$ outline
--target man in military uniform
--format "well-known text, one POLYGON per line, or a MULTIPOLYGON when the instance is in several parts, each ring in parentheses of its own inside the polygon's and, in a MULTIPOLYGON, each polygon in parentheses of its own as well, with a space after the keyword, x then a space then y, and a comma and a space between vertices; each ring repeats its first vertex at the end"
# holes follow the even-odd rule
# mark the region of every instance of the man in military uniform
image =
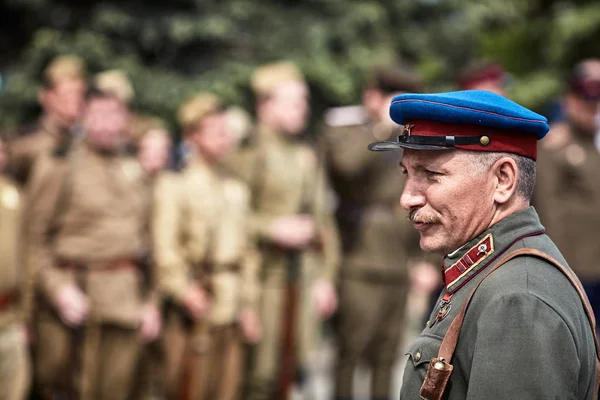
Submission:
POLYGON ((258 261, 256 248, 250 230, 250 193, 247 186, 222 168, 221 161, 234 147, 234 138, 226 128, 226 114, 219 98, 211 93, 201 93, 184 103, 179 112, 179 123, 190 145, 194 146, 192 158, 180 174, 165 174, 157 181, 153 215, 153 239, 159 274, 159 286, 168 300, 165 346, 169 398, 178 399, 233 400, 239 397, 243 361, 242 338, 253 344, 260 338, 260 327, 256 306, 258 299, 258 261))
POLYGON ((325 318, 332 314, 338 304, 334 284, 339 255, 338 239, 326 194, 326 184, 322 164, 313 149, 300 141, 299 134, 305 130, 309 115, 308 88, 299 70, 292 63, 280 62, 261 67, 253 74, 252 87, 257 98, 257 111, 258 125, 247 142, 229 161, 229 165, 248 183, 252 191, 253 211, 253 227, 258 235, 262 257, 260 314, 263 328, 263 340, 257 345, 250 375, 251 387, 248 394, 248 399, 271 399, 278 388, 282 398, 288 394, 280 392, 285 389, 277 386, 280 371, 288 372, 291 345, 298 350, 292 362, 300 368, 309 364, 308 355, 315 341, 317 324, 316 317, 325 318), (299 300, 296 305, 283 311, 283 307, 292 303, 286 281, 291 285, 290 291, 298 290, 299 300), (281 341, 284 334, 289 338, 289 342, 281 341))
POLYGON ((400 399, 516 399, 527 398, 596 399, 598 389, 595 382, 598 351, 594 335, 594 318, 580 284, 555 245, 546 235, 534 208, 529 205, 535 183, 537 141, 545 136, 549 128, 545 118, 501 96, 485 91, 465 91, 427 95, 406 94, 395 97, 391 104, 390 115, 396 123, 404 125, 404 132, 397 140, 370 145, 373 150, 393 150, 404 148, 401 167, 407 178, 400 202, 420 236, 420 245, 423 250, 443 255, 445 289, 422 334, 409 347, 400 399))
POLYGON ((328 124, 324 137, 332 186, 338 197, 337 219, 344 250, 343 266, 341 270, 339 320, 337 332, 339 350, 336 374, 336 399, 352 399, 353 374, 359 361, 366 361, 372 372, 372 399, 377 400, 388 399, 391 388, 392 370, 403 335, 407 295, 409 290, 408 257, 417 258, 420 253, 418 236, 397 206, 397 195, 401 190, 404 178, 395 171, 400 156, 383 157, 368 151, 367 146, 374 140, 385 140, 401 133, 389 118, 388 109, 391 98, 396 94, 421 90, 421 79, 405 70, 393 67, 376 67, 363 93, 363 109, 340 108, 329 110, 326 120, 328 124))
POLYGON ((37 359, 36 372, 42 395, 49 398, 58 394, 96 399, 127 399, 140 350, 140 340, 153 340, 160 330, 160 315, 150 296, 142 296, 143 273, 140 262, 145 253, 142 234, 147 218, 138 168, 135 161, 122 157, 118 152, 124 130, 127 125, 127 112, 115 96, 93 89, 88 94, 82 122, 86 137, 76 148, 61 149, 37 161, 31 179, 29 237, 34 256, 33 260, 38 271, 41 299, 37 322, 37 359))
MULTIPOLYGON (((2 256, 0 264, 0 398, 10 400, 21 400, 26 398, 30 380, 30 363, 26 340, 25 321, 31 298, 29 291, 31 286, 26 284, 33 278, 27 276, 30 271, 24 267, 23 251, 24 239, 23 235, 24 209, 24 202, 18 186, 3 172, 0 176, 0 243, 2 256)), ((8 161, 5 142, 3 137, 0 141, 0 172, 5 170, 8 161)))
POLYGON ((600 257, 600 249, 596 239, 600 222, 600 182, 597 177, 600 166, 600 153, 594 145, 594 139, 597 129, 596 117, 600 103, 600 59, 583 61, 574 68, 569 84, 569 88, 564 97, 563 104, 565 111, 566 121, 552 126, 549 136, 558 132, 561 137, 553 146, 540 153, 540 170, 534 203, 549 234, 582 281, 596 314, 597 320, 600 315, 600 271, 595 264, 600 257))
POLYGON ((52 61, 43 72, 43 85, 39 92, 39 102, 44 112, 39 121, 31 131, 9 143, 10 161, 9 168, 19 183, 24 184, 28 182, 35 160, 42 154, 46 154, 51 152, 64 141, 69 141, 74 126, 79 119, 83 108, 86 85, 86 77, 85 66, 82 60, 74 56, 59 56, 52 61))

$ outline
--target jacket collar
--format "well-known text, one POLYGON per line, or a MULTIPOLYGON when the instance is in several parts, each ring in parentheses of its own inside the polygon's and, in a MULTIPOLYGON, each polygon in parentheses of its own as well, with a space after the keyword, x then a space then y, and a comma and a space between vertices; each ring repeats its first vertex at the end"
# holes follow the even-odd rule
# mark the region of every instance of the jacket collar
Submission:
POLYGON ((444 282, 448 293, 454 293, 489 265, 519 240, 526 237, 538 235, 544 233, 544 229, 534 208, 530 206, 503 219, 444 258, 443 262, 444 272, 444 282))

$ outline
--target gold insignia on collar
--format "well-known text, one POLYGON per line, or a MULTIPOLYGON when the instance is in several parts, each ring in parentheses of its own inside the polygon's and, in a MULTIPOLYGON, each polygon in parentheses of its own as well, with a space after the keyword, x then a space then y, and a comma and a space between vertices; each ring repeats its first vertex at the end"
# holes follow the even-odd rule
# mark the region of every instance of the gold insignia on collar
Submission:
POLYGON ((489 257, 494 251, 494 242, 492 234, 490 233, 467 251, 461 259, 444 271, 444 280, 449 291, 452 290, 453 286, 459 282, 464 277, 476 267, 489 257))
POLYGON ((7 187, 2 190, 1 199, 2 205, 7 209, 15 210, 19 204, 19 193, 15 188, 11 187, 7 187))

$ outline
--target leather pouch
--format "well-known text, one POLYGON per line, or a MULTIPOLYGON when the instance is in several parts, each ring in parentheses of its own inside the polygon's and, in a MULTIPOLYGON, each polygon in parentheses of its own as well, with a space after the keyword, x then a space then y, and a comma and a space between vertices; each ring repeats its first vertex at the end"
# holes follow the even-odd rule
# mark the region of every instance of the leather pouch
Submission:
POLYGON ((430 362, 425 378, 420 390, 420 398, 424 400, 441 400, 443 396, 453 369, 453 366, 447 362, 444 358, 433 358, 430 362))

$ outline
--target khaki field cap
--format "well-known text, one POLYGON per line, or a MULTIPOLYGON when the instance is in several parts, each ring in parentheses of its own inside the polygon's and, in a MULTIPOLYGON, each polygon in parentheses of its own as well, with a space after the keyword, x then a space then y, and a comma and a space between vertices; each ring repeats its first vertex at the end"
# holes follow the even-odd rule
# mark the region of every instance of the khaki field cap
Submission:
POLYGON ((410 92, 416 93, 423 91, 423 81, 420 75, 403 66, 390 66, 376 66, 371 71, 367 86, 378 89, 385 93, 410 92))
POLYGON ((78 57, 73 55, 65 55, 63 56, 59 56, 53 59, 48 65, 43 72, 43 76, 47 84, 52 85, 64 80, 71 79, 86 79, 86 67, 84 61, 78 57))
POLYGON ((114 69, 102 72, 95 75, 94 80, 94 86, 103 92, 110 93, 126 103, 130 103, 134 97, 134 89, 129 79, 123 71, 114 69))
POLYGON ((212 93, 204 92, 196 95, 184 102, 179 109, 178 114, 178 123, 183 130, 187 130, 193 127, 205 117, 210 114, 223 110, 223 104, 219 97, 212 93))
POLYGON ((134 119, 132 123, 131 134, 131 138, 135 144, 142 140, 148 133, 152 131, 157 132, 163 132, 168 135, 168 126, 165 121, 158 117, 147 115, 143 115, 134 119))
POLYGON ((296 65, 290 62, 278 62, 264 65, 256 70, 253 76, 251 84, 252 85, 252 89, 257 96, 268 96, 280 84, 285 82, 296 81, 304 82, 304 77, 296 65))

